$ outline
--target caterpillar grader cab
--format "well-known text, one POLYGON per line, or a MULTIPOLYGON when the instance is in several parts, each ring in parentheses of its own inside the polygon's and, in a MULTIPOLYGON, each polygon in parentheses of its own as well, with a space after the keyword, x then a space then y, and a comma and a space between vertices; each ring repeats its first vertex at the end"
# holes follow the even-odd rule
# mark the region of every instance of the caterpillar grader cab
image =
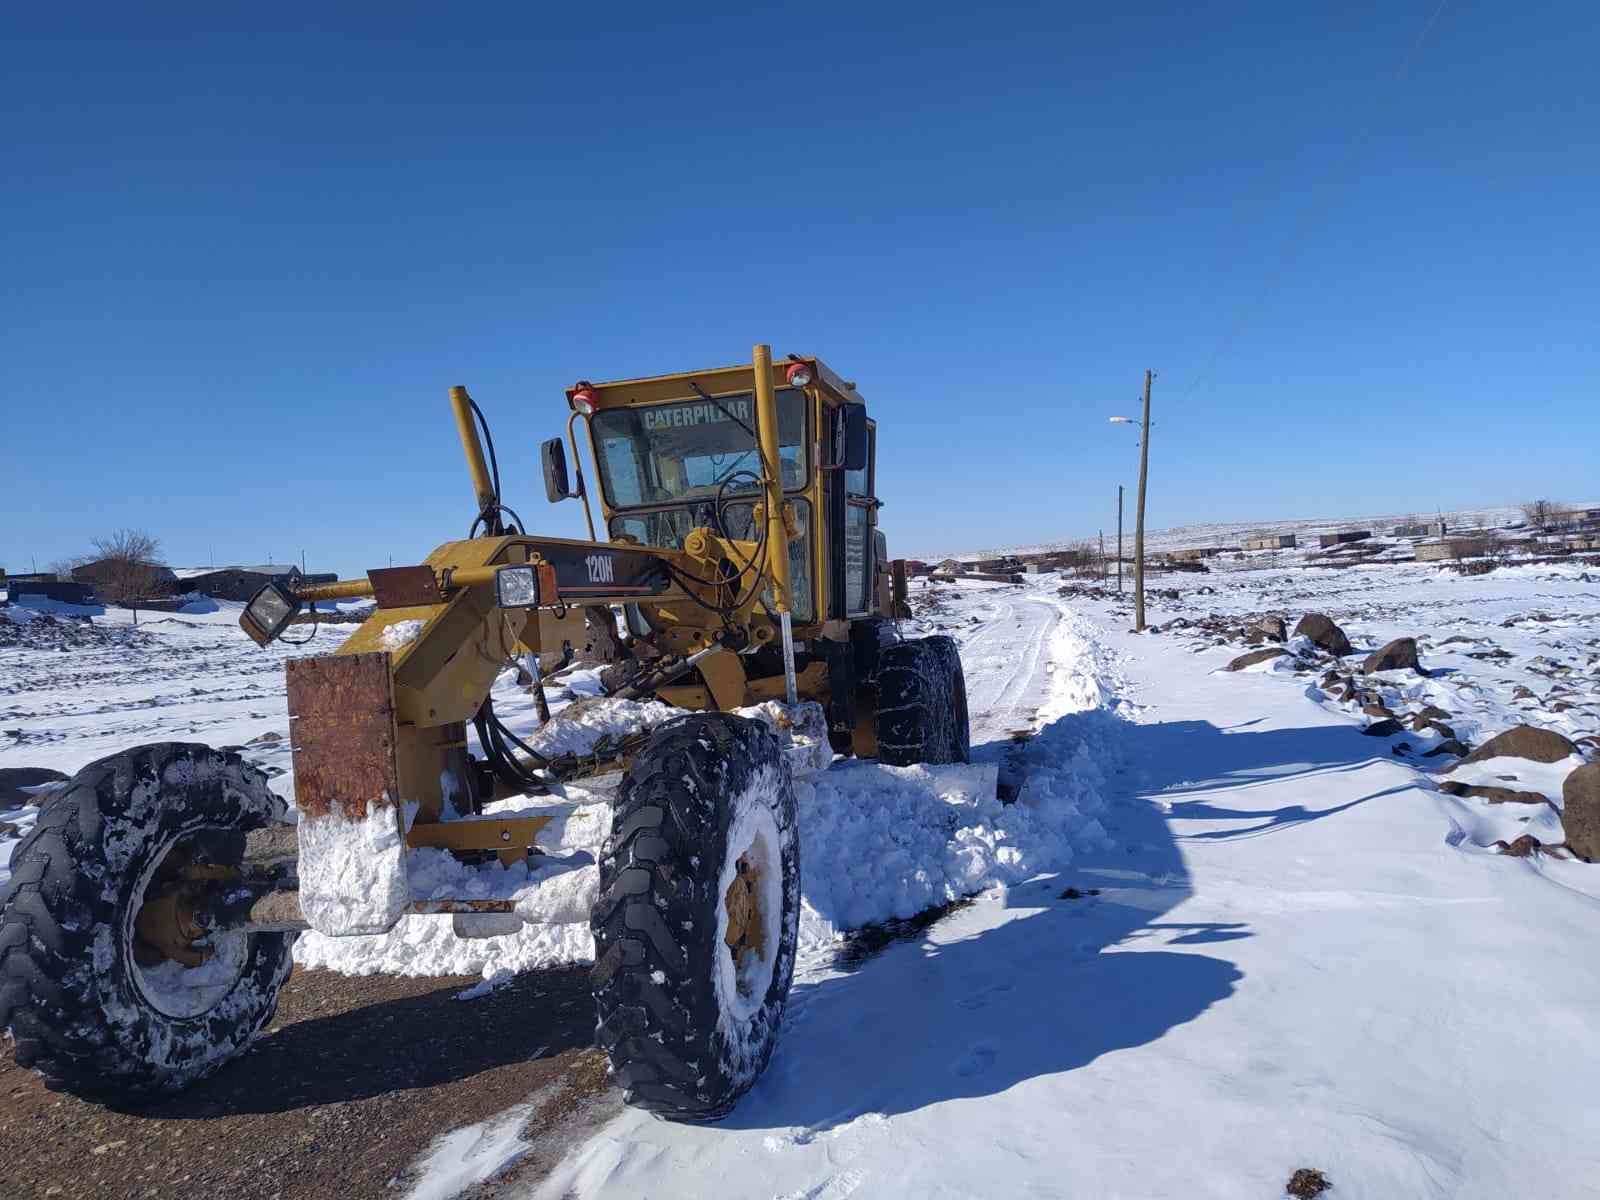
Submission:
POLYGON ((270 1020, 297 930, 336 936, 380 935, 410 916, 451 920, 459 937, 504 936, 528 923, 589 921, 594 936, 597 1037, 629 1101, 675 1119, 721 1117, 760 1075, 772 1052, 793 973, 801 888, 795 772, 823 769, 836 753, 897 765, 967 761, 969 737, 962 666, 951 638, 903 639, 876 491, 876 428, 857 389, 812 356, 778 360, 760 345, 746 364, 569 388, 567 432, 540 447, 547 499, 583 504, 589 540, 535 536, 502 499, 498 458, 484 413, 462 387, 449 393, 477 502, 469 533, 414 563, 316 587, 269 583, 243 609, 240 626, 263 647, 302 627, 318 602, 368 599, 371 613, 333 652, 288 659, 285 674, 295 793, 292 812, 239 753, 177 742, 145 746, 91 764, 49 796, 0 896, 0 1023, 12 1032, 18 1060, 61 1089, 115 1100, 178 1089, 228 1060, 270 1020), (495 711, 492 689, 516 670, 544 708, 540 677, 577 661, 599 665, 604 697, 675 705, 684 715, 558 754, 538 750, 495 711), (553 853, 539 837, 572 813, 572 789, 592 786, 609 800, 609 832, 591 849, 553 853))

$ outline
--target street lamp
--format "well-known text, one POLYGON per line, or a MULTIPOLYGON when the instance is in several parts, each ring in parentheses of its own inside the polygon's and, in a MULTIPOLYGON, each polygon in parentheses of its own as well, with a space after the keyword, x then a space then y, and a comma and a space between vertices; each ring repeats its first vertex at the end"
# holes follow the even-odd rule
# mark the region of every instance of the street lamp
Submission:
POLYGON ((1139 420, 1128 416, 1110 416, 1109 423, 1138 425, 1141 430, 1140 444, 1141 454, 1135 540, 1135 601, 1136 631, 1142 632, 1145 628, 1144 579, 1144 527, 1150 417, 1150 402, 1152 371, 1146 370, 1144 380, 1143 403, 1143 419, 1139 420))

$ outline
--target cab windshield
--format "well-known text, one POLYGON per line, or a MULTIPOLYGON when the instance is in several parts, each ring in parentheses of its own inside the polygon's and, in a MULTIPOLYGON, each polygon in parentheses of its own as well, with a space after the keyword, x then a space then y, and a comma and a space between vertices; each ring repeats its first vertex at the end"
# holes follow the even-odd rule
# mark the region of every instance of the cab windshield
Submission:
MULTIPOLYGON (((758 491, 761 465, 755 439, 756 407, 752 393, 597 412, 590 419, 603 491, 608 502, 617 509, 715 498, 720 491, 724 497, 758 491)), ((807 481, 805 393, 795 388, 777 390, 780 471, 785 491, 803 488, 807 481)))

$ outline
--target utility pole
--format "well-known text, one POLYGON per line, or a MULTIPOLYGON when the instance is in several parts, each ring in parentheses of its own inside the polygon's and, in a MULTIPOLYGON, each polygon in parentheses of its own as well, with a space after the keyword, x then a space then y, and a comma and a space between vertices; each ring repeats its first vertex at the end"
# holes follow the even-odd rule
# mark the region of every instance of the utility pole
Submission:
POLYGON ((1123 505, 1124 485, 1118 484, 1118 491, 1117 556, 1118 561, 1117 580, 1117 589, 1119 596, 1122 592, 1123 580, 1123 505))
POLYGON ((1099 530, 1099 558, 1101 566, 1101 584, 1105 580, 1107 569, 1104 559, 1105 555, 1105 545, 1104 530, 1099 530))
POLYGON ((1150 406, 1152 372, 1147 368, 1144 380, 1142 434, 1140 442, 1141 451, 1139 485, 1137 503, 1135 540, 1135 600, 1136 632, 1142 632, 1145 628, 1144 556, 1144 537, 1148 456, 1148 445, 1151 427, 1150 406))

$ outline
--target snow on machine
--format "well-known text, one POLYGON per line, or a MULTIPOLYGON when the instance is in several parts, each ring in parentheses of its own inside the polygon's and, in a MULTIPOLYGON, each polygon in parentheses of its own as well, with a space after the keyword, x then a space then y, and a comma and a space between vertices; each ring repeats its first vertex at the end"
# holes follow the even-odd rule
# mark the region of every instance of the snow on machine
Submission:
POLYGON ((245 606, 240 625, 261 646, 275 641, 319 602, 371 598, 372 613, 334 653, 286 662, 295 813, 238 753, 167 742, 100 759, 53 793, 16 853, 0 903, 0 1024, 14 1036, 17 1060, 61 1090, 112 1100, 179 1089, 236 1055, 271 1018, 298 930, 338 936, 384 933, 409 914, 447 914, 460 937, 505 935, 528 922, 590 922, 598 1039, 629 1102, 677 1119, 725 1115, 770 1060, 793 974, 801 889, 793 766, 824 767, 835 751, 897 764, 967 762, 969 735, 963 668, 950 637, 900 638, 904 574, 890 570, 874 492, 875 428, 856 389, 813 357, 776 362, 759 345, 750 364, 568 389, 568 434, 541 447, 548 499, 583 501, 590 541, 531 536, 502 501, 495 447, 482 413, 462 387, 450 394, 478 505, 467 539, 440 545, 425 561, 323 586, 267 585, 245 606), (537 679, 576 658, 600 663, 608 697, 666 702, 686 715, 556 756, 535 751, 496 714, 490 689, 509 666, 537 679), (621 770, 600 855, 543 853, 538 835, 563 817, 566 785, 621 770), (578 422, 587 433, 607 540, 598 541, 579 459, 578 422))

